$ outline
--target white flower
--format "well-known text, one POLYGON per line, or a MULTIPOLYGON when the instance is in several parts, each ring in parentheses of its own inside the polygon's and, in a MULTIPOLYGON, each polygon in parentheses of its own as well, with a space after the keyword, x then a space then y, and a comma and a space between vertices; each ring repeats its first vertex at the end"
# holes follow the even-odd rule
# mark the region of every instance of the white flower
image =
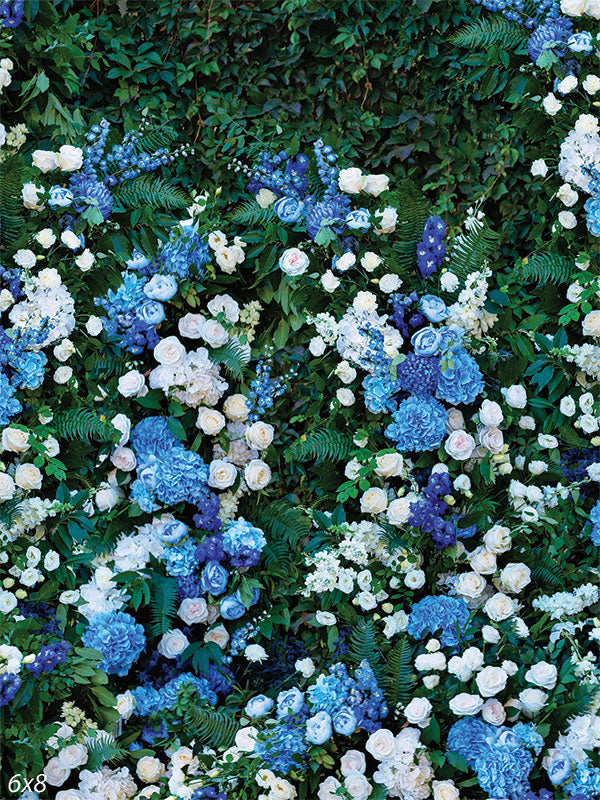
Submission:
POLYGON ((562 227, 568 230, 575 228, 577 224, 577 218, 573 212, 567 211, 561 211, 558 215, 558 221, 562 227))
POLYGON ((254 459, 247 464, 244 470, 244 478, 247 485, 251 490, 256 491, 265 488, 269 483, 271 479, 271 471, 268 465, 263 461, 259 459, 254 459))
POLYGON ((451 780, 446 780, 440 781, 434 780, 431 785, 433 792, 433 800, 460 800, 459 791, 451 780))
POLYGON ((398 290, 402 283, 402 281, 398 275, 393 273, 389 273, 382 276, 379 282, 379 289, 385 293, 389 294, 398 290))
POLYGON ((65 747, 58 753, 58 759, 60 764, 67 769, 71 770, 83 765, 88 761, 88 753, 86 745, 81 743, 76 743, 65 747))
POLYGON ((73 374, 73 369, 69 366, 61 366, 56 369, 54 373, 53 378, 56 383, 60 385, 65 384, 70 380, 73 374))
POLYGON ((337 620, 334 614, 330 612, 317 611, 315 617, 316 621, 321 625, 328 626, 332 626, 336 624, 337 620))
POLYGON ((600 337, 600 310, 596 310, 588 313, 582 321, 582 332, 584 336, 590 336, 596 338, 600 337))
POLYGON ((539 689, 527 688, 520 692, 519 696, 519 700, 524 711, 525 711, 532 715, 537 713, 547 704, 548 696, 546 693, 539 689))
POLYGON ((164 772, 165 768, 158 758, 150 756, 144 756, 138 760, 136 767, 136 773, 139 779, 146 783, 154 783, 160 779, 164 772))
POLYGON ((574 90, 577 87, 578 83, 577 77, 571 73, 569 74, 559 82, 557 86, 557 90, 563 95, 567 94, 574 90))
POLYGON ((273 192, 267 188, 262 187, 259 191, 256 196, 256 200, 259 206, 264 209, 268 207, 274 203, 277 199, 277 195, 273 192))
POLYGON ((1 439, 1 445, 3 450, 18 453, 26 452, 30 448, 29 437, 29 432, 16 428, 8 427, 3 429, 1 439))
POLYGON ((326 292, 331 292, 335 291, 340 285, 340 280, 335 276, 331 270, 327 270, 321 277, 321 283, 326 292))
POLYGON ((501 667, 489 666, 485 666, 476 676, 475 681, 480 693, 484 697, 492 697, 504 690, 508 677, 506 672, 501 667))
POLYGON ((341 388, 336 391, 336 396, 338 400, 342 406, 348 407, 353 405, 355 401, 355 397, 353 392, 349 389, 345 388, 341 388))
POLYGON ((363 186, 362 187, 365 192, 375 197, 379 196, 383 192, 388 190, 389 184, 389 177, 383 174, 375 174, 373 175, 369 175, 364 178, 363 186))
POLYGON ((361 497, 360 504, 361 512, 371 514, 381 513, 387 508, 388 500, 385 490, 380 488, 372 487, 363 493, 361 497))
POLYGON ((534 176, 538 176, 545 177, 548 171, 548 167, 546 163, 543 159, 534 160, 531 166, 531 174, 534 176))
POLYGON ((470 458, 476 445, 475 441, 472 436, 465 431, 461 430, 453 430, 444 443, 444 448, 450 457, 459 460, 463 461, 470 458))
POLYGON ((32 269, 35 265, 37 260, 35 254, 32 250, 26 249, 20 249, 13 255, 13 259, 16 264, 24 269, 32 269))
POLYGON ((563 13, 569 16, 580 16, 584 14, 588 0, 561 0, 560 4, 560 8, 563 13))
POLYGON ((193 598, 188 597, 183 600, 180 605, 177 614, 183 621, 187 625, 202 623, 208 620, 209 613, 207 603, 205 599, 201 597, 193 598))
POLYGON ((597 117, 590 114, 581 114, 576 121, 574 127, 576 132, 583 135, 593 135, 598 133, 599 126, 597 117))
POLYGON ((382 477, 393 477, 401 475, 403 470, 403 458, 401 454, 397 452, 392 453, 386 453, 376 457, 376 462, 377 466, 375 470, 376 474, 382 477))
POLYGON ((39 150, 35 150, 32 155, 32 164, 44 173, 50 172, 58 167, 57 155, 51 151, 39 150))
POLYGON ((217 295, 210 300, 207 304, 208 311, 214 316, 223 313, 227 321, 233 324, 238 323, 240 316, 240 308, 238 303, 229 295, 226 294, 222 295, 217 295))
POLYGON ((119 378, 117 387, 120 394, 125 397, 133 397, 138 395, 145 386, 145 382, 144 375, 136 370, 130 370, 119 378))
POLYGON ((557 197, 566 207, 570 207, 574 205, 578 200, 579 195, 567 182, 561 186, 557 192, 557 197))
POLYGON ((169 336, 162 340, 154 347, 153 351, 154 357, 159 364, 169 366, 176 366, 182 363, 186 352, 184 345, 174 336, 169 336))
POLYGON ((495 628, 489 625, 484 625, 482 628, 482 634, 483 638, 487 643, 494 644, 498 643, 500 639, 500 635, 499 631, 495 628))
POLYGON ((76 264, 82 272, 86 272, 91 269, 95 261, 95 257, 93 253, 86 247, 83 252, 74 260, 76 264))
POLYGON ((66 228, 61 234, 61 242, 67 247, 72 250, 78 250, 82 245, 80 237, 75 234, 72 230, 66 228))
POLYGON ((355 194, 360 193, 364 185, 366 179, 359 168, 347 168, 339 171, 338 178, 338 185, 341 191, 350 194, 355 194))
POLYGON ((366 251, 361 258, 360 264, 367 272, 371 272, 375 270, 381 263, 381 257, 375 253, 371 251, 366 251))
POLYGON ((377 234, 385 234, 392 233, 395 229, 398 218, 398 214, 395 208, 389 206, 374 213, 379 222, 380 227, 376 231, 377 234))
POLYGON ((268 659, 268 655, 265 650, 261 645, 255 644, 247 645, 244 651, 244 654, 248 661, 253 662, 251 663, 259 662, 259 663, 268 659))
POLYGON ((87 332, 92 336, 98 336, 101 332, 103 328, 103 323, 101 318, 96 316, 90 316, 85 325, 87 332))
POLYGON ((482 708, 484 703, 483 699, 478 695, 474 695, 462 692, 457 695, 449 701, 449 706, 452 712, 458 716, 472 716, 478 714, 482 708))
POLYGON ((314 357, 319 357, 325 353, 326 349, 326 344, 322 336, 316 336, 311 339, 309 343, 309 349, 311 353, 314 357))
POLYGON ((136 701, 134 696, 131 691, 128 690, 123 693, 116 695, 116 709, 123 720, 128 720, 131 716, 136 705, 136 701))
POLYGON ((216 643, 223 651, 225 649, 229 641, 229 634, 225 627, 221 624, 220 624, 205 632, 204 639, 205 643, 212 642, 216 643))
POLYGON ((59 554, 55 551, 48 551, 45 556, 43 564, 45 569, 48 571, 52 571, 58 568, 60 564, 60 559, 59 554))
POLYGON ((549 115, 554 116, 560 111, 563 105, 561 101, 557 99, 553 93, 550 93, 543 99, 542 104, 544 109, 549 115))
POLYGON ((217 410, 212 408, 202 406, 198 410, 198 416, 195 424, 197 428, 201 429, 205 434, 213 436, 217 435, 224 427, 226 422, 225 416, 217 410))
POLYGON ((404 715, 410 724, 415 724, 420 727, 424 727, 428 724, 430 715, 432 710, 432 706, 429 700, 424 697, 414 697, 411 701, 404 709, 404 715))
POLYGON ((42 485, 42 474, 38 468, 32 464, 21 464, 16 468, 14 479, 16 485, 25 490, 40 489, 42 485))
POLYGON ((504 418, 502 410, 498 403, 485 399, 483 401, 479 411, 479 417, 482 424, 488 427, 498 427, 504 418))
POLYGON ((500 574, 500 578, 503 588, 511 592, 518 593, 522 591, 531 581, 531 569, 526 565, 520 562, 507 564, 502 570, 500 574))
POLYGON ((43 203, 40 203, 38 196, 39 195, 44 193, 44 188, 36 185, 31 182, 27 182, 23 186, 21 195, 24 207, 27 209, 40 211, 44 208, 43 203))
POLYGON ((531 666, 525 674, 525 679, 529 682, 544 689, 552 690, 556 686, 558 679, 557 667, 553 664, 549 663, 545 661, 541 661, 531 666))
POLYGON ((215 257, 218 265, 225 274, 232 274, 235 270, 238 261, 236 251, 231 247, 223 247, 215 251, 215 257))
POLYGON ((365 750, 373 756, 376 760, 385 762, 394 758, 396 750, 396 740, 394 735, 389 729, 381 728, 370 735, 365 746, 365 750))
POLYGON ((600 89, 600 77, 593 74, 588 74, 582 83, 582 87, 586 93, 592 96, 597 93, 600 89))
POLYGON ((56 155, 56 160, 59 168, 65 172, 70 172, 78 170, 83 166, 83 152, 81 148, 68 145, 64 145, 60 147, 59 151, 56 155))
POLYGON ((47 763, 43 770, 47 783, 53 786, 61 786, 69 777, 71 770, 63 766, 57 757, 52 757, 47 763))
POLYGON ((509 618, 514 614, 515 608, 512 599, 505 594, 500 592, 495 594, 487 600, 484 606, 484 610, 493 622, 499 622, 509 618))
POLYGON ((513 385, 505 389, 502 389, 502 393, 507 404, 511 407, 520 409, 524 408, 527 402, 527 394, 525 388, 521 385, 513 385))
POLYGON ((39 231, 34 237, 39 244, 46 249, 52 246, 56 241, 56 236, 50 228, 46 228, 39 231))
POLYGON ((561 399, 560 404, 560 410, 562 414, 569 417, 573 416, 576 412, 576 405, 574 399, 570 396, 566 396, 561 399))
POLYGON ((172 659, 176 658, 182 654, 184 650, 188 647, 189 641, 182 631, 176 629, 172 629, 164 633, 157 647, 158 652, 166 658, 172 659))
POLYGON ((490 724, 497 726, 502 725, 506 718, 506 713, 501 702, 494 698, 490 698, 485 703, 482 709, 481 714, 483 719, 490 724))
POLYGON ((411 502, 409 498, 405 497, 401 497, 394 500, 390 503, 387 509, 387 516, 388 522, 396 527, 400 527, 407 522, 411 515, 410 506, 411 502))
POLYGON ((442 273, 440 280, 441 288, 445 291, 451 293, 455 291, 458 287, 460 282, 458 277, 454 273, 447 271, 442 273))
POLYGON ((210 319, 205 321, 201 329, 201 337, 210 347, 217 348, 226 344, 229 339, 229 334, 223 325, 214 319, 210 319))
POLYGON ((316 670, 316 667, 313 660, 309 657, 305 657, 307 658, 297 660, 295 663, 295 669, 302 674, 304 678, 309 678, 313 675, 316 670))
POLYGON ((14 496, 15 492, 15 484, 11 476, 4 472, 0 472, 0 503, 10 499, 14 496))
POLYGON ((279 258, 279 267, 285 274, 292 277, 304 274, 308 268, 309 264, 309 259, 308 255, 298 248, 294 247, 285 250, 279 258))
POLYGON ((223 490, 232 486, 235 482, 237 478, 237 468, 231 463, 221 459, 215 459, 210 463, 209 472, 208 485, 213 488, 223 490))
POLYGON ((423 570, 417 569, 411 569, 405 574, 404 582, 407 587, 411 589, 418 589, 423 587, 425 583, 425 574, 423 570))

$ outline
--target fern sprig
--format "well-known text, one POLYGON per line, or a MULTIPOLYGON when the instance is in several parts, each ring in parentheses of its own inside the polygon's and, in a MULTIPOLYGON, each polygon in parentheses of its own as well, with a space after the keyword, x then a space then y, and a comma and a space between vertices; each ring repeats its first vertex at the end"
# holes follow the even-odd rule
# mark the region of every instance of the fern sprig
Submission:
POLYGON ((521 281, 527 283, 536 282, 539 287, 549 284, 557 285, 570 282, 575 269, 573 260, 559 254, 543 251, 523 260, 515 269, 515 275, 521 281))
POLYGON ((485 50, 490 47, 496 46, 506 50, 514 51, 526 45, 528 40, 527 34, 518 25, 498 16, 491 18, 483 18, 467 24, 460 29, 457 33, 450 37, 450 41, 455 45, 473 50, 485 50))
POLYGON ((352 438, 347 434, 322 428, 316 428, 299 438, 285 449, 284 456, 286 462, 298 461, 302 462, 313 459, 317 465, 327 460, 336 462, 347 459, 352 448, 352 438))
POLYGON ((174 183, 161 178, 146 176, 142 176, 120 186, 114 193, 113 197, 117 210, 134 209, 147 204, 154 209, 165 209, 170 210, 184 208, 190 204, 190 198, 181 188, 174 183))

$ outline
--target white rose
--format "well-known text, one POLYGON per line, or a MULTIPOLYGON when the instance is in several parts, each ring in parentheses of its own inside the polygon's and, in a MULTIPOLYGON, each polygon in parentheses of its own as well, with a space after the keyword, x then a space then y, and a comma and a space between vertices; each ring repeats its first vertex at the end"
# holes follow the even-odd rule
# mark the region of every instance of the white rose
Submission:
POLYGON ((88 754, 87 747, 83 744, 73 744, 65 747, 59 752, 58 757, 59 763, 65 768, 71 770, 83 765, 88 761, 88 754))
POLYGON ((245 438, 247 443, 250 448, 258 450, 263 450, 269 447, 273 441, 274 433, 274 427, 266 422, 256 421, 245 430, 245 438))
POLYGON ((341 191, 350 194, 355 194, 360 193, 364 185, 366 179, 359 168, 347 168, 339 171, 338 178, 338 185, 341 191))
POLYGON ((466 460, 470 458, 475 448, 475 441, 472 436, 463 430, 455 430, 450 433, 444 444, 444 448, 451 458, 462 461, 466 460))
POLYGON ((25 490, 40 489, 42 484, 42 474, 38 468, 32 464, 21 464, 16 468, 14 479, 16 485, 25 490))
POLYGON ((145 382, 144 375, 136 370, 130 370, 119 378, 118 383, 118 392, 125 397, 133 397, 138 395, 145 386, 145 382))
POLYGON ((375 470, 376 474, 382 477, 394 477, 402 474, 403 466, 403 458, 400 453, 394 452, 396 453, 388 453, 377 456, 376 461, 377 466, 375 470))
POLYGON ((35 254, 29 249, 18 249, 14 255, 13 258, 16 264, 24 269, 32 269, 35 265, 37 260, 35 254))
POLYGON ((453 713, 459 716, 472 716, 478 714, 482 708, 484 703, 483 699, 478 695, 474 695, 463 692, 460 693, 450 700, 449 705, 450 708, 453 713))
POLYGON ((389 184, 389 177, 383 174, 376 174, 372 175, 369 175, 364 178, 362 189, 367 193, 375 197, 379 196, 383 192, 388 190, 389 184))
POLYGON ((117 469, 123 472, 129 472, 135 469, 137 465, 137 459, 133 450, 127 447, 118 447, 111 456, 111 462, 117 469))
POLYGON ((600 77, 590 74, 585 79, 582 84, 583 89, 587 93, 592 96, 597 93, 600 89, 600 77))
POLYGON ((154 357, 159 364, 169 366, 177 366, 183 361, 186 352, 183 344, 173 335, 161 340, 155 347, 153 351, 154 357))
POLYGON ((87 331, 89 335, 94 336, 98 336, 101 332, 103 328, 103 323, 101 318, 96 316, 90 316, 85 325, 87 331))
POLYGON ((396 750, 396 741, 393 733, 389 729, 381 728, 370 735, 365 746, 365 750, 373 756, 378 761, 387 761, 394 758, 396 750))
POLYGON ((21 194, 23 205, 26 209, 41 211, 45 206, 39 200, 38 195, 43 194, 45 190, 43 187, 37 186, 33 182, 28 182, 23 185, 21 194))
POLYGON ((532 163, 530 172, 534 176, 538 176, 545 177, 548 171, 548 167, 546 163, 543 159, 535 159, 532 163))
POLYGON ((361 512, 367 514, 374 514, 383 512, 387 508, 388 500, 386 492, 380 488, 372 487, 363 493, 360 500, 360 504, 361 512))
POLYGON ((479 546, 470 554, 469 559, 470 564, 473 570, 481 575, 493 574, 496 570, 496 555, 482 546, 479 546))
POLYGON ((590 336, 595 338, 600 337, 600 310, 596 310, 588 313, 582 321, 582 333, 586 336, 590 336))
POLYGON ((216 643, 222 650, 226 648, 229 641, 229 635, 225 627, 221 623, 205 633, 204 639, 205 643, 212 642, 216 643))
POLYGON ((73 376, 73 369, 69 366, 61 366, 56 369, 53 375, 53 378, 56 383, 60 385, 66 384, 73 376))
POLYGON ((317 611, 315 617, 317 623, 324 626, 330 627, 336 624, 337 620, 334 614, 330 612, 317 611))
POLYGON ((503 593, 497 593, 488 599, 484 606, 484 610, 491 620, 495 622, 499 622, 509 618, 514 614, 515 608, 512 599, 503 593))
POLYGON ((160 779, 164 772, 165 768, 159 759, 151 756, 144 756, 138 760, 136 767, 136 773, 139 779, 146 783, 154 783, 160 779))
POLYGON ((379 286, 380 290, 387 294, 389 294, 398 290, 402 283, 402 281, 397 274, 390 273, 381 277, 379 282, 379 286))
POLYGON ((116 695, 116 708, 122 720, 128 720, 131 716, 136 705, 136 701, 134 696, 131 691, 127 690, 126 692, 116 695))
POLYGON ((355 397, 353 392, 349 389, 345 388, 341 388, 336 391, 336 397, 339 402, 342 406, 349 407, 353 405, 355 401, 355 397))
POLYGON ((83 252, 75 259, 75 263, 83 273, 89 271, 92 267, 95 261, 95 257, 93 253, 86 247, 83 252))
POLYGON ((187 597, 182 601, 177 612, 179 617, 183 620, 186 625, 189 625, 206 622, 208 618, 208 607, 206 601, 203 597, 191 598, 187 597))
POLYGON ((338 800, 339 795, 337 790, 341 787, 340 781, 333 776, 329 776, 319 784, 317 795, 318 800, 338 800))
POLYGON ((69 789, 63 790, 58 791, 55 797, 55 800, 86 800, 85 796, 80 790, 73 788, 69 789))
POLYGON ((217 348, 226 344, 229 339, 229 334, 222 324, 211 318, 210 320, 206 320, 201 329, 201 336, 210 347, 217 348))
POLYGON ((342 775, 345 776, 352 772, 364 773, 366 769, 366 761, 364 753, 357 750, 349 750, 340 758, 340 770, 342 775))
POLYGON ((499 525, 495 525, 487 531, 483 538, 483 541, 486 549, 491 552, 497 554, 501 554, 506 552, 511 549, 512 541, 509 528, 499 525))
POLYGON ((502 452, 504 445, 503 432, 497 428, 484 428, 479 434, 479 439, 481 446, 487 449, 493 454, 497 454, 502 452))
POLYGON ((222 490, 230 487, 235 483, 237 476, 237 468, 231 463, 221 459, 215 459, 210 463, 209 472, 208 485, 213 488, 221 489, 222 490))
POLYGON ((589 414, 585 414, 580 417, 578 421, 579 425, 584 432, 589 434, 595 432, 599 429, 600 425, 597 419, 593 416, 589 414))
POLYGON ((158 652, 166 658, 173 659, 181 655, 188 646, 190 642, 181 630, 173 629, 164 633, 157 647, 158 652))
POLYGON ((208 310, 214 317, 221 313, 224 313, 225 318, 229 323, 234 323, 238 322, 240 315, 240 308, 238 303, 229 295, 226 294, 222 295, 217 295, 210 300, 207 305, 208 310))
POLYGON ((557 192, 557 198, 567 207, 572 207, 577 202, 579 197, 578 192, 573 189, 567 182, 561 186, 557 192))
POLYGON ((511 407, 520 409, 524 408, 527 402, 527 394, 524 386, 520 385, 514 385, 502 390, 506 403, 511 407))
POLYGON ((32 153, 32 160, 33 166, 37 167, 44 173, 50 172, 58 167, 57 155, 53 151, 37 150, 32 153))
POLYGON ((462 413, 459 409, 455 408, 449 408, 448 411, 448 417, 446 425, 446 431, 449 433, 453 431, 459 430, 463 430, 465 427, 465 422, 464 417, 462 413))
POLYGON ((316 670, 316 666, 313 661, 310 657, 305 657, 307 658, 297 660, 295 663, 295 669, 301 673, 305 678, 310 678, 314 674, 316 670))
POLYGON ((433 792, 433 800, 460 800, 459 791, 451 780, 440 781, 434 780, 431 785, 433 792))
POLYGON ((68 145, 64 145, 60 147, 59 151, 56 155, 56 160, 60 169, 65 172, 70 172, 78 170, 83 166, 83 152, 81 148, 68 145))
POLYGON ((562 107, 562 102, 552 93, 550 93, 543 99, 542 104, 544 109, 549 115, 554 116, 560 111, 562 107))
POLYGON ((356 379, 357 373, 356 369, 350 365, 347 361, 341 361, 337 366, 335 370, 336 377, 337 375, 344 384, 350 384, 356 379))
POLYGON ((498 428, 504 418, 503 413, 500 405, 494 401, 486 399, 482 403, 479 412, 479 416, 482 426, 498 428))
POLYGON ((326 349, 326 345, 324 339, 320 336, 316 336, 311 339, 309 343, 309 350, 314 357, 320 357, 324 353, 326 349))
POLYGON ((599 126, 598 123, 598 118, 590 114, 580 114, 574 126, 576 132, 582 135, 594 135, 598 133, 599 126))
POLYGON ((405 497, 401 497, 394 500, 390 503, 387 509, 387 518, 389 523, 395 527, 399 527, 405 524, 411 516, 410 505, 411 503, 409 499, 405 497))
POLYGON ((510 563, 503 568, 500 574, 500 578, 503 588, 511 592, 518 593, 522 591, 531 581, 531 571, 529 567, 522 563, 510 563))
POLYGON ((455 584, 456 591, 461 595, 470 599, 475 599, 481 596, 487 585, 486 581, 481 575, 476 572, 468 572, 460 574, 455 584))
POLYGON ((223 414, 216 409, 205 407, 200 407, 198 410, 198 416, 195 424, 197 428, 201 429, 205 434, 214 436, 220 432, 226 424, 226 420, 223 414))
POLYGON ((236 422, 247 421, 249 412, 247 401, 245 396, 241 394, 235 394, 230 396, 224 401, 223 408, 226 417, 230 420, 236 422))
POLYGON ((309 264, 309 259, 308 255, 298 248, 289 248, 283 252, 279 259, 279 267, 285 274, 292 277, 304 274, 308 268, 309 264))
POLYGON ((340 280, 335 276, 331 270, 327 270, 321 277, 320 281, 325 291, 330 292, 330 293, 336 290, 340 285, 340 280))
POLYGON ((377 235, 392 233, 395 229, 398 218, 398 213, 393 207, 389 206, 384 209, 376 212, 375 216, 379 221, 380 226, 376 231, 377 235))
POLYGON ((423 587, 425 583, 425 574, 423 570, 417 569, 410 569, 406 574, 404 579, 404 583, 408 588, 413 589, 418 589, 423 587))
POLYGON ((14 298, 8 289, 2 289, 0 292, 0 313, 7 310, 14 302, 14 298))
POLYGON ((494 698, 490 698, 485 703, 482 709, 481 714, 484 721, 496 726, 502 725, 506 719, 506 713, 504 707, 501 702, 494 698))
POLYGON ((52 786, 61 786, 69 777, 71 770, 63 766, 57 757, 52 757, 47 763, 43 770, 47 783, 52 786))
POLYGON ((29 432, 17 428, 7 427, 2 431, 1 442, 3 450, 18 453, 26 452, 30 448, 29 439, 29 432))
POLYGON ((107 485, 95 492, 94 499, 99 510, 103 512, 111 509, 116 506, 121 496, 119 488, 111 485, 107 485))
POLYGON ((372 787, 364 775, 356 771, 351 773, 344 778, 344 785, 352 800, 367 800, 372 792, 372 787))
POLYGON ((557 667, 553 664, 549 663, 545 661, 541 661, 530 667, 525 674, 525 679, 529 682, 548 690, 552 690, 556 686, 558 678, 557 667))
POLYGON ((277 195, 273 192, 267 188, 263 187, 259 191, 256 196, 256 200, 259 206, 264 209, 268 207, 274 203, 277 199, 277 195))
POLYGON ((81 238, 71 230, 67 229, 61 233, 61 242, 68 248, 72 250, 78 250, 82 245, 81 238))
POLYGON ((565 229, 570 230, 575 228, 577 224, 577 219, 574 213, 570 211, 561 211, 558 215, 558 220, 561 226, 565 229))
POLYGON ((538 713, 547 703, 548 695, 540 689, 527 688, 520 692, 519 696, 519 700, 524 711, 531 715, 538 713))
POLYGON ((482 636, 485 642, 492 644, 498 643, 500 639, 500 634, 498 630, 493 627, 489 625, 484 625, 482 628, 482 636))
POLYGON ((68 360, 75 352, 75 347, 72 341, 66 338, 53 348, 53 354, 59 361, 64 362, 68 360))
POLYGON ((203 327, 206 322, 206 318, 200 314, 187 313, 187 314, 180 318, 178 322, 178 329, 181 336, 191 339, 198 339, 202 337, 202 333, 203 327))
POLYGON ((233 247, 222 247, 215 252, 215 257, 218 265, 225 274, 232 274, 235 270, 238 262, 237 255, 233 247))
POLYGON ((561 12, 569 16, 580 16, 584 14, 588 0, 561 0, 560 6, 561 12))
POLYGON ((371 272, 375 270, 381 263, 381 257, 375 253, 367 250, 361 258, 360 264, 367 272, 371 272))
POLYGON ((259 459, 254 459, 248 463, 244 470, 244 479, 249 489, 256 491, 265 488, 269 483, 271 479, 271 469, 265 462, 259 459))
POLYGON ((476 676, 475 681, 480 693, 484 697, 492 697, 504 690, 508 677, 505 671, 501 667, 489 666, 485 666, 476 676))
POLYGON ((4 472, 0 472, 0 503, 10 499, 14 496, 15 492, 15 484, 11 476, 4 472))
POLYGON ((409 723, 418 725, 420 727, 425 727, 428 723, 432 708, 430 701, 424 697, 414 697, 411 701, 404 709, 404 714, 409 723))

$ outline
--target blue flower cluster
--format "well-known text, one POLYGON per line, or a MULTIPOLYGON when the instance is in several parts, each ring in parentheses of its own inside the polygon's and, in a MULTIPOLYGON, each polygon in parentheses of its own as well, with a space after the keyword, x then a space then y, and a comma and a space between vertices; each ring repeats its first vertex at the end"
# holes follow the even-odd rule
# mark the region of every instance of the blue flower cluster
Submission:
POLYGON ((442 405, 433 398, 425 397, 411 396, 400 403, 397 410, 392 414, 393 423, 388 426, 384 432, 387 437, 396 443, 397 449, 401 452, 419 452, 438 449, 446 433, 447 412, 442 405))
POLYGON ((43 673, 49 672, 53 670, 55 666, 65 663, 66 659, 71 647, 64 639, 60 641, 43 647, 33 661, 26 664, 26 668, 37 678, 43 673))
POLYGON ((410 506, 411 516, 409 520, 409 524, 431 534, 438 550, 456 544, 457 536, 457 528, 454 520, 446 520, 442 518, 448 509, 448 505, 442 498, 451 492, 451 479, 447 472, 431 473, 427 485, 419 499, 410 506))
POLYGON ((172 229, 169 240, 161 245, 157 254, 157 264, 160 271, 176 276, 181 279, 185 279, 192 275, 200 281, 204 275, 204 265, 210 261, 210 253, 208 245, 198 234, 191 225, 172 229))
POLYGON ((0 675, 0 707, 5 706, 12 702, 18 691, 21 685, 22 681, 19 675, 6 672, 1 674, 0 675))
POLYGON ((412 606, 408 624, 408 633, 419 640, 427 634, 433 635, 441 631, 439 638, 442 645, 454 647, 464 636, 469 613, 468 607, 463 599, 441 595, 437 596, 427 596, 412 606))
POLYGON ((590 539, 595 546, 600 547, 600 499, 591 510, 589 520, 591 523, 590 539))
POLYGON ((436 392, 436 397, 454 405, 472 403, 483 390, 483 377, 475 359, 462 348, 453 353, 446 361, 442 360, 442 367, 436 392))
POLYGON ((100 668, 108 674, 115 674, 121 677, 125 676, 144 648, 146 643, 145 635, 143 626, 137 623, 131 615, 122 612, 110 611, 93 616, 83 634, 82 639, 86 647, 93 648, 101 652, 104 658, 100 668))
POLYGON ((150 513, 159 509, 159 503, 169 506, 184 502, 199 506, 207 495, 208 468, 199 454, 187 449, 170 431, 166 417, 149 417, 142 420, 132 431, 131 444, 138 460, 136 480, 132 484, 132 497, 145 512, 150 513))
POLYGON ((473 0, 474 4, 481 5, 491 12, 501 12, 507 20, 515 22, 523 21, 527 28, 532 28, 539 24, 540 19, 551 21, 560 15, 560 0, 473 0))
POLYGON ((24 0, 3 0, 0 3, 0 23, 4 28, 15 29, 20 25, 24 15, 24 0))
POLYGON ((231 564, 235 567, 247 567, 254 566, 258 563, 262 551, 266 544, 266 540, 263 531, 241 517, 230 523, 223 533, 223 549, 230 557, 231 564))
MULTIPOLYGON (((534 765, 534 760, 528 749, 531 743, 528 731, 532 726, 522 724, 513 728, 502 726, 495 727, 473 717, 459 719, 450 729, 447 741, 447 750, 461 755, 476 773, 480 786, 490 797, 505 798, 509 800, 522 800, 530 788, 529 775, 534 765)), ((539 736, 535 735, 534 741, 537 749, 539 736)))
POLYGON ((211 687, 206 677, 200 677, 188 672, 184 672, 166 682, 162 687, 158 688, 150 684, 133 688, 132 693, 136 701, 134 714, 142 717, 168 709, 173 709, 177 703, 179 694, 185 687, 190 687, 199 695, 199 699, 214 707, 217 702, 217 694, 211 687))
POLYGON ((259 361, 256 366, 256 378, 251 381, 246 401, 249 412, 249 421, 254 422, 260 420, 264 415, 264 413, 272 407, 275 400, 283 394, 286 388, 285 381, 281 376, 277 378, 271 378, 272 370, 272 364, 267 361, 259 361))
POLYGON ((445 252, 445 246, 443 241, 446 231, 446 223, 438 216, 432 215, 427 219, 422 239, 418 244, 416 249, 417 259, 417 265, 420 273, 423 278, 428 278, 438 270, 442 263, 445 252))

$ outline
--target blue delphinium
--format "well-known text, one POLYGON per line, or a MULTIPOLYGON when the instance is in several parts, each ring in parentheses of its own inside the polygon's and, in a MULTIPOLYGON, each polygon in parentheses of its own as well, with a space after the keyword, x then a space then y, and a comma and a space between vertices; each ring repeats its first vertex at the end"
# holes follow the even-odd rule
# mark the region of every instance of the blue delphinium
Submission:
POLYGON ((64 640, 43 646, 33 661, 26 664, 26 668, 37 678, 43 673, 49 672, 53 670, 55 666, 65 663, 68 654, 71 648, 70 644, 64 640))
POLYGON ((268 361, 259 361, 256 366, 256 378, 251 381, 246 402, 249 412, 249 421, 254 422, 262 418, 265 412, 273 406, 275 400, 285 392, 285 380, 281 377, 275 378, 271 378, 272 366, 268 361))
POLYGON ((146 303, 148 299, 144 291, 146 280, 135 273, 130 271, 126 271, 122 273, 123 281, 116 290, 110 289, 104 297, 95 299, 95 305, 104 308, 107 315, 104 319, 104 327, 109 335, 119 337, 119 345, 133 354, 141 354, 145 348, 150 349, 155 347, 159 340, 154 321, 147 321, 139 313, 146 303))
POLYGON ((8 705, 15 697, 21 685, 21 679, 19 675, 11 673, 2 673, 0 676, 0 707, 8 705))
POLYGON ((8 425, 12 417, 16 416, 22 409, 21 403, 14 397, 15 393, 15 388, 13 387, 4 373, 0 370, 0 425, 4 426, 8 425))
POLYGON ((408 451, 417 452, 437 449, 441 443, 446 433, 447 413, 441 404, 432 398, 412 396, 401 402, 397 410, 392 414, 393 422, 385 430, 386 437, 395 442, 398 450, 402 452, 408 451))
POLYGON ((448 504, 441 498, 451 492, 451 481, 448 472, 441 472, 430 474, 427 486, 418 500, 410 505, 410 513, 409 524, 413 527, 419 528, 423 532, 430 533, 438 550, 456 544, 458 530, 455 520, 445 520, 441 518, 448 509, 448 504))
POLYGON ((446 224, 440 217, 433 215, 428 218, 425 227, 422 239, 418 244, 416 249, 418 270, 423 278, 427 278, 436 272, 441 265, 445 252, 445 247, 443 240, 446 230, 446 224))
POLYGON ((428 634, 436 634, 441 631, 439 638, 442 646, 454 646, 458 643, 459 639, 464 637, 467 621, 469 617, 469 610, 463 599, 441 595, 437 596, 428 596, 413 605, 409 616, 408 631, 413 637, 419 639, 428 634))
POLYGON ((85 646, 98 650, 103 654, 104 659, 99 668, 110 674, 115 674, 121 677, 125 676, 144 648, 146 643, 144 629, 131 615, 121 612, 111 611, 95 615, 90 621, 82 637, 85 646))
POLYGON ((200 279, 204 276, 204 266, 210 259, 210 253, 208 245, 191 226, 184 226, 173 230, 168 241, 160 246, 157 256, 157 262, 160 266, 161 271, 183 279, 188 278, 191 274, 200 279))
POLYGON ((478 365, 473 357, 461 348, 452 354, 451 358, 442 361, 442 366, 436 392, 436 397, 454 405, 472 403, 483 390, 483 378, 478 365))
POLYGON ((20 25, 24 15, 24 0, 3 0, 0 3, 0 23, 4 28, 15 29, 20 25))
POLYGON ((592 235, 597 237, 600 236, 600 197, 593 196, 586 201, 584 208, 587 213, 586 219, 586 223, 589 231, 592 235))

